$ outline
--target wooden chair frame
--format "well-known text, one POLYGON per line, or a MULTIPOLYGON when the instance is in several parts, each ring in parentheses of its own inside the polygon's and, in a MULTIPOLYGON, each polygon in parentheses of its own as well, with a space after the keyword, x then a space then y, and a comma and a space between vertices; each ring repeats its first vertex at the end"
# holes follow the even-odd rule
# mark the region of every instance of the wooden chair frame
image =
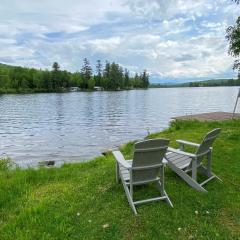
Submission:
POLYGON ((180 149, 169 148, 165 158, 168 162, 168 166, 175 172, 192 187, 199 191, 208 192, 203 186, 211 180, 216 178, 223 181, 212 172, 212 149, 213 151, 212 145, 214 141, 221 131, 222 130, 218 128, 208 133, 204 138, 201 144, 194 143, 182 140, 177 140, 180 146, 180 149), (184 145, 188 145, 196 148, 197 149, 195 154, 184 151, 184 145), (207 176, 206 180, 200 183, 197 180, 197 175, 198 171, 204 175, 207 176), (207 163, 205 167, 202 161, 205 156, 207 159, 207 163), (191 173, 191 175, 188 174, 191 173))
POLYGON ((162 152, 162 158, 160 154, 159 155, 158 163, 153 165, 149 164, 143 164, 139 166, 134 166, 134 161, 138 161, 138 156, 134 155, 133 160, 126 160, 120 151, 113 151, 113 154, 116 160, 116 181, 118 184, 121 179, 128 201, 130 206, 135 214, 137 214, 136 205, 157 201, 162 200, 166 200, 168 204, 172 207, 173 206, 165 190, 164 186, 165 182, 164 173, 164 168, 167 161, 163 161, 163 157, 166 152, 168 143, 170 141, 163 139, 155 139, 153 140, 149 140, 137 143, 135 146, 139 144, 149 143, 150 141, 155 142, 159 141, 160 143, 158 147, 135 149, 135 155, 137 153, 162 152), (134 201, 134 186, 139 185, 143 185, 154 182, 155 182, 160 193, 160 196, 148 199, 134 201), (144 176, 144 171, 154 171, 158 169, 156 176, 147 178, 149 177, 144 176), (137 181, 133 179, 135 174, 138 174, 138 179, 140 175, 140 180, 137 181), (143 176, 143 180, 141 180, 141 173, 143 176))

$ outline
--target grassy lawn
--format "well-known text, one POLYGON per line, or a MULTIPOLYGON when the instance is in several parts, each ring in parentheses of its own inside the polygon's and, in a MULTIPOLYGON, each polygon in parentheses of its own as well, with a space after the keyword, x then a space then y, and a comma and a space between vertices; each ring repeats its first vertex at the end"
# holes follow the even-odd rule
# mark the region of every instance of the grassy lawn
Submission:
MULTIPOLYGON (((207 193, 202 193, 192 189, 174 173, 170 169, 166 169, 166 190, 175 208, 170 208, 168 204, 162 201, 140 206, 137 209, 139 214, 135 217, 128 203, 122 185, 115 183, 115 163, 113 158, 110 154, 105 157, 100 157, 90 162, 79 164, 67 164, 60 168, 32 170, 7 170, 3 162, 0 167, 0 239, 19 240, 27 239, 31 240, 44 239, 79 239, 172 239, 240 239, 240 121, 234 121, 204 123, 187 121, 174 123, 166 131, 148 136, 152 138, 163 137, 171 139, 170 145, 176 147, 175 140, 180 138, 199 142, 203 134, 216 127, 221 127, 223 131, 214 146, 213 159, 213 171, 224 181, 213 180, 206 185, 207 193)), ((157 191, 154 186, 136 188, 136 198, 155 194, 157 191)), ((127 158, 131 157, 133 149, 133 142, 122 147, 122 151, 127 158)))

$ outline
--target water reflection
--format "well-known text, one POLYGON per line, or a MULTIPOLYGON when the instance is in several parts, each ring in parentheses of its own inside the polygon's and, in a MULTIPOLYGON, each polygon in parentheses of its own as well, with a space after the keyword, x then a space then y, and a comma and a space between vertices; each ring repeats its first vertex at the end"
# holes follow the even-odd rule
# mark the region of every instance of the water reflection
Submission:
POLYGON ((218 88, 200 88, 160 89, 139 90, 116 92, 97 92, 69 93, 59 94, 55 93, 49 94, 7 95, 0 95, 0 155, 8 155, 16 161, 22 163, 35 163, 41 160, 52 160, 77 161, 86 159, 100 154, 103 150, 130 140, 143 138, 147 133, 148 128, 151 132, 158 131, 167 127, 171 117, 181 115, 204 112, 219 111, 232 111, 237 93, 239 89, 232 87, 222 87, 218 88))

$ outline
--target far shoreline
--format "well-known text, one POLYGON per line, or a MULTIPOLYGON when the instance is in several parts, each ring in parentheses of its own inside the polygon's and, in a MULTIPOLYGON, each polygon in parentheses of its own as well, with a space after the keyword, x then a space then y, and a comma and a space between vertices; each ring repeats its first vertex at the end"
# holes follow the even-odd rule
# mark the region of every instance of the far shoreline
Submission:
POLYGON ((92 90, 88 89, 84 90, 72 91, 68 89, 58 89, 54 90, 40 89, 0 89, 0 95, 3 94, 30 94, 47 93, 62 93, 85 92, 118 92, 123 91, 140 90, 147 90, 150 88, 133 88, 131 89, 125 89, 107 90, 92 90))
POLYGON ((219 86, 160 86, 162 87, 156 86, 151 86, 148 88, 136 88, 128 89, 108 90, 88 90, 90 89, 83 90, 73 91, 66 89, 62 90, 62 89, 55 90, 39 89, 0 89, 0 95, 7 94, 31 94, 50 93, 71 93, 76 92, 80 93, 87 92, 91 93, 96 92, 119 92, 124 91, 141 90, 158 89, 162 89, 187 88, 210 88, 229 87, 240 87, 240 86, 237 85, 233 86, 226 85, 223 85, 219 86))

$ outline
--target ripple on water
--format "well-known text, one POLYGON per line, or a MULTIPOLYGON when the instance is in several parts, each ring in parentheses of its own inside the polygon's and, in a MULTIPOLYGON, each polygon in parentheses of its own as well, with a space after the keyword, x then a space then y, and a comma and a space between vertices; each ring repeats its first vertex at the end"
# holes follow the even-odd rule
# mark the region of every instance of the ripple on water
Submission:
POLYGON ((140 139, 146 136, 148 131, 153 132, 161 130, 167 127, 171 117, 176 116, 196 113, 216 111, 232 111, 238 90, 236 87, 220 87, 218 88, 181 88, 138 90, 115 92, 97 92, 89 93, 83 92, 64 94, 57 93, 39 94, 13 95, 1 95, 0 100, 0 156, 9 156, 15 160, 18 164, 35 166, 39 161, 46 160, 55 160, 59 162, 80 161, 99 155, 102 151, 130 140, 140 139))

